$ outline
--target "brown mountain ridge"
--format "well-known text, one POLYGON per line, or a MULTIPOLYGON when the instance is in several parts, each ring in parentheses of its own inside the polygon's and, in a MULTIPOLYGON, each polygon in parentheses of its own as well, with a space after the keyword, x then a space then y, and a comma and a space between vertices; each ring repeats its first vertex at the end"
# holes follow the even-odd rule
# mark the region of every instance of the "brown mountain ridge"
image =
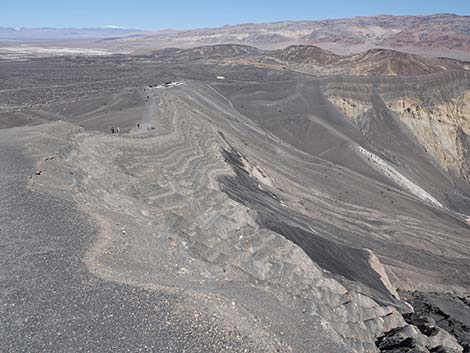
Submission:
POLYGON ((315 45, 344 55, 361 52, 374 48, 396 49, 412 53, 424 53, 430 55, 452 57, 460 59, 470 59, 470 16, 460 16, 452 14, 436 14, 427 16, 401 16, 381 15, 369 17, 360 17, 311 21, 286 21, 270 23, 248 24, 179 31, 162 31, 110 41, 97 41, 95 45, 108 47, 114 49, 121 49, 125 48, 141 52, 169 47, 185 48, 219 44, 239 44, 255 46, 264 49, 280 49, 292 45, 315 45))
POLYGON ((371 49, 361 53, 349 55, 339 55, 312 45, 293 45, 283 49, 275 50, 261 50, 251 46, 232 44, 224 45, 204 46, 185 49, 171 48, 154 51, 153 55, 162 60, 185 62, 193 60, 211 60, 228 64, 246 64, 283 70, 288 69, 309 74, 347 74, 363 76, 368 75, 405 76, 421 75, 451 70, 469 70, 470 65, 465 62, 453 59, 428 57, 386 49, 371 49))

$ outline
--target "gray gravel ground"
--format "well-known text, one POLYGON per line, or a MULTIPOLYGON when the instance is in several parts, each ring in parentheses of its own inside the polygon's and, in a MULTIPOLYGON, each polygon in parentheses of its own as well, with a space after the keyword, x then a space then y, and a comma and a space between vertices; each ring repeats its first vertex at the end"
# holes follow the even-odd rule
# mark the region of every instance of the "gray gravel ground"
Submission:
POLYGON ((347 340, 348 348, 369 352, 375 350, 375 333, 405 324, 398 312, 392 317, 365 297, 358 298, 357 289, 382 303, 392 300, 369 263, 369 253, 361 248, 372 249, 392 276, 393 285, 407 290, 468 292, 469 280, 469 228, 458 215, 468 212, 469 189, 467 183, 442 170, 386 104, 401 97, 419 98, 433 106, 466 93, 470 87, 470 74, 457 72, 416 77, 311 77, 286 70, 279 71, 246 66, 185 62, 167 63, 149 58, 96 58, 86 63, 79 59, 51 59, 1 65, 0 128, 29 125, 20 129, 0 129, 0 352, 239 352, 277 351, 256 346, 254 339, 275 347, 293 347, 292 352, 345 352, 345 345, 336 332, 347 340), (146 291, 93 277, 82 264, 83 254, 94 241, 98 228, 72 204, 61 199, 70 191, 86 214, 97 215, 109 220, 109 233, 100 232, 100 239, 110 241, 86 263, 100 278, 154 288, 202 288, 212 296, 206 309, 216 304, 226 322, 200 312, 205 298, 146 291), (355 123, 330 102, 331 96, 361 102, 370 109, 355 123), (57 196, 29 190, 25 184, 34 172, 36 157, 26 158, 33 149, 43 157, 57 155, 53 162, 43 158, 43 174, 30 181, 57 196), (414 191, 416 185, 444 204, 438 209, 396 181, 384 165, 393 167, 414 191), (69 131, 57 119, 82 126, 87 134, 64 141, 69 131), (238 177, 229 174, 228 156, 219 155, 230 143, 241 157, 231 162, 238 177), (148 87, 169 80, 184 81, 180 89, 147 91, 148 87), (137 123, 157 128, 146 142, 135 128, 137 123), (117 125, 131 136, 114 136, 90 131, 108 132, 117 125), (293 250, 286 238, 301 247, 316 265, 293 250), (209 190, 206 176, 223 175, 209 190), (346 290, 328 276, 344 279, 346 290), (380 165, 357 147, 379 158, 380 165), (220 186, 232 199, 217 193, 220 186), (229 327, 244 331, 251 341, 229 327), (23 154, 23 144, 29 145, 28 154, 23 154), (56 153, 57 145, 69 152, 56 153), (220 302, 214 294, 227 295, 220 302), (320 318, 334 325, 331 329, 320 318), (216 75, 227 77, 222 83, 216 75))
POLYGON ((226 332, 200 315, 198 319, 176 312, 177 297, 102 281, 88 274, 81 261, 81 255, 95 235, 95 227, 70 204, 47 194, 29 191, 25 186, 28 176, 34 171, 32 163, 24 157, 18 147, 9 142, 7 129, 0 133, 0 262, 0 352, 6 353, 21 352, 190 352, 253 351, 248 342, 234 332, 226 332))

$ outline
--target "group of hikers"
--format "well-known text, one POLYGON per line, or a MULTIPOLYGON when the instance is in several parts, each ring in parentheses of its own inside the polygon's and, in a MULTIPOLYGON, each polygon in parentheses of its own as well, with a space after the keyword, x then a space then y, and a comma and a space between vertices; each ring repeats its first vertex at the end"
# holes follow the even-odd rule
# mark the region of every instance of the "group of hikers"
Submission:
MULTIPOLYGON (((117 127, 112 126, 111 129, 111 133, 113 133, 111 134, 120 133, 120 129, 121 128, 117 127)), ((156 128, 153 126, 147 126, 147 130, 153 130, 156 128)), ((137 129, 139 129, 143 126, 142 125, 141 123, 137 123, 137 129)))

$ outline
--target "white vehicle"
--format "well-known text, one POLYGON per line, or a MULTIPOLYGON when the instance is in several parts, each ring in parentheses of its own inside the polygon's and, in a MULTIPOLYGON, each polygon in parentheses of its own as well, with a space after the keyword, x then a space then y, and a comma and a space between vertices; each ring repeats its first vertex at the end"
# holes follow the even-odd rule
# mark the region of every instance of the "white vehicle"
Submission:
POLYGON ((177 87, 180 86, 184 84, 183 82, 176 81, 174 82, 166 82, 155 87, 158 89, 165 88, 177 87))

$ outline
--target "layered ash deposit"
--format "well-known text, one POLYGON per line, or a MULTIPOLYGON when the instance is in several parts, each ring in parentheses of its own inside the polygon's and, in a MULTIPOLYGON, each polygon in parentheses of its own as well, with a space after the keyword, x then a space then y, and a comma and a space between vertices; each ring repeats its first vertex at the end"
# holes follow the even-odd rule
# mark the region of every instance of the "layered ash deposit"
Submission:
MULTIPOLYGON (((4 180, 1 191, 10 208, 1 221, 5 244, 6 265, 0 274, 9 280, 1 314, 12 324, 0 329, 0 347, 5 351, 48 346, 54 351, 73 348, 76 332, 83 347, 90 350, 129 349, 137 346, 144 351, 285 352, 466 352, 468 348, 470 237, 469 133, 470 75, 460 63, 444 69, 408 62, 420 68, 409 77, 395 71, 371 75, 311 75, 296 67, 283 67, 282 60, 328 66, 337 56, 327 54, 320 63, 317 50, 307 50, 307 58, 295 54, 293 59, 244 47, 220 46, 185 51, 173 49, 147 56, 37 59, 0 66, 3 86, 0 90, 0 141, 4 180), (14 233, 19 224, 14 212, 27 204, 45 211, 43 216, 22 219, 24 231, 14 233), (131 299, 135 308, 120 318, 118 333, 109 314, 115 315, 121 298, 131 299), (35 268, 37 278, 49 278, 45 287, 17 268, 22 253, 22 268, 35 268), (109 304, 110 312, 98 311, 97 317, 85 309, 93 297, 98 308, 109 304), (20 306, 14 292, 36 293, 20 306), (35 231, 44 242, 23 248, 17 244, 31 242, 35 231), (64 281, 51 280, 51 268, 64 269, 55 275, 64 281), (51 338, 48 327, 61 332, 51 338), (48 200, 44 205, 27 197, 48 200)), ((394 66, 377 66, 380 71, 394 66)))

